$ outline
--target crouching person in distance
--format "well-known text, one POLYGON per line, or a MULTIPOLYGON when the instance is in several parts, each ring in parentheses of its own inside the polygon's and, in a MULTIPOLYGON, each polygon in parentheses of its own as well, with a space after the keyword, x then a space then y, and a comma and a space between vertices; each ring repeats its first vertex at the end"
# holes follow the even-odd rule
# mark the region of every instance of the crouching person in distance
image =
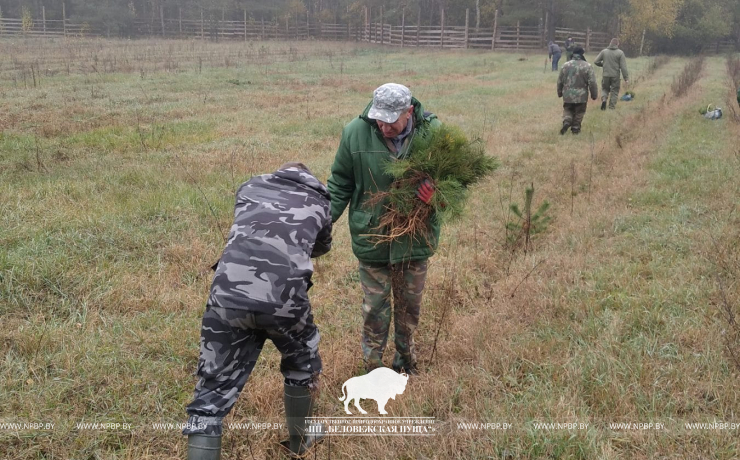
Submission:
POLYGON ((217 266, 202 322, 200 355, 197 371, 199 377, 193 401, 186 407, 189 418, 183 434, 188 435, 188 460, 216 460, 220 458, 222 420, 232 408, 252 371, 266 339, 270 339, 282 355, 280 368, 284 378, 284 402, 290 440, 280 443, 296 456, 304 454, 322 435, 306 434, 306 417, 312 416, 313 394, 322 365, 318 350, 319 334, 314 322, 307 292, 311 284, 313 266, 310 258, 326 254, 331 248, 331 223, 330 196, 324 185, 301 163, 287 163, 274 173, 254 177, 240 186, 236 195, 235 215, 226 246, 217 266))

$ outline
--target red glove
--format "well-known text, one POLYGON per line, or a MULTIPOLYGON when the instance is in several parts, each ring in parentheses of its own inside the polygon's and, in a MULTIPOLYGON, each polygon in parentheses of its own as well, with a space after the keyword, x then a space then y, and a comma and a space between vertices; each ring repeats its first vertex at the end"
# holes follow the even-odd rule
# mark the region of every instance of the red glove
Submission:
POLYGON ((435 188, 433 184, 429 179, 425 179, 420 185, 416 192, 416 196, 422 201, 426 204, 430 204, 430 203, 435 192, 435 188))

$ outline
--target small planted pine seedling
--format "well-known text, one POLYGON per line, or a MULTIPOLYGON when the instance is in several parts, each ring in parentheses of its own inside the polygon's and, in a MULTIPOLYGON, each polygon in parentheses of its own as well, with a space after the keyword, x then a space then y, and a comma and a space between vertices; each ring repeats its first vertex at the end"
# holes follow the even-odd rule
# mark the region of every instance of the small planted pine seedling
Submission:
POLYGON ((511 212, 518 218, 518 222, 509 222, 506 224, 507 236, 507 243, 513 252, 519 247, 523 247, 525 255, 531 247, 531 239, 532 235, 543 232, 547 229, 547 225, 551 222, 552 218, 546 214, 550 205, 548 201, 544 201, 534 213, 532 213, 532 204, 534 192, 534 187, 532 183, 530 186, 525 189, 525 199, 524 208, 520 209, 516 202, 510 205, 511 212))

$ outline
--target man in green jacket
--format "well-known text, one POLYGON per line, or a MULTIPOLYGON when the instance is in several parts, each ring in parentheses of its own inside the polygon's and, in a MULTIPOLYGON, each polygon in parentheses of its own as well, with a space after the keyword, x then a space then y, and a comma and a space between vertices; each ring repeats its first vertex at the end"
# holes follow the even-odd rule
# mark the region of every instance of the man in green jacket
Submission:
POLYGON ((601 51, 594 62, 597 67, 603 67, 602 84, 602 101, 601 110, 606 110, 607 102, 607 96, 609 100, 609 109, 615 109, 619 95, 620 85, 620 71, 627 85, 629 82, 625 56, 623 51, 618 48, 619 42, 618 38, 613 38, 607 48, 601 51))
MULTIPOLYGON (((439 238, 440 223, 432 216, 427 238, 415 239, 410 236, 378 244, 377 236, 386 234, 387 230, 378 226, 386 205, 385 201, 369 202, 377 193, 389 191, 393 178, 384 171, 385 163, 409 157, 413 139, 417 136, 424 136, 430 127, 441 124, 435 115, 425 112, 420 102, 412 96, 408 87, 390 82, 376 89, 372 101, 360 116, 351 121, 344 129, 328 182, 331 197, 332 219, 336 223, 349 203, 349 226, 353 251, 359 262, 359 277, 364 292, 362 350, 367 371, 383 366, 382 359, 388 336, 391 317, 391 291, 394 300, 395 352, 392 367, 398 372, 417 373, 417 364, 412 336, 419 322, 420 308, 427 270, 427 259, 433 255, 439 238)), ((428 183, 420 186, 417 197, 428 204, 434 192, 434 184, 428 183)))

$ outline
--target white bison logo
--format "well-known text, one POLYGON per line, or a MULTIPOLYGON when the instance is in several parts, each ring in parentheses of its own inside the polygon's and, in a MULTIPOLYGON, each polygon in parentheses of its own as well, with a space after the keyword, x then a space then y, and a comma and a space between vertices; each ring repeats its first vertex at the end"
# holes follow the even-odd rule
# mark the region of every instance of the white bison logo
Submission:
POLYGON ((376 369, 365 375, 348 379, 342 386, 342 396, 338 399, 344 402, 346 414, 352 414, 348 408, 350 401, 355 400, 354 405, 363 415, 368 413, 359 406, 360 399, 373 399, 377 401, 379 413, 384 415, 387 414, 385 407, 389 399, 395 399, 396 394, 402 394, 405 390, 407 383, 409 377, 405 374, 399 374, 391 369, 384 367, 376 369))

